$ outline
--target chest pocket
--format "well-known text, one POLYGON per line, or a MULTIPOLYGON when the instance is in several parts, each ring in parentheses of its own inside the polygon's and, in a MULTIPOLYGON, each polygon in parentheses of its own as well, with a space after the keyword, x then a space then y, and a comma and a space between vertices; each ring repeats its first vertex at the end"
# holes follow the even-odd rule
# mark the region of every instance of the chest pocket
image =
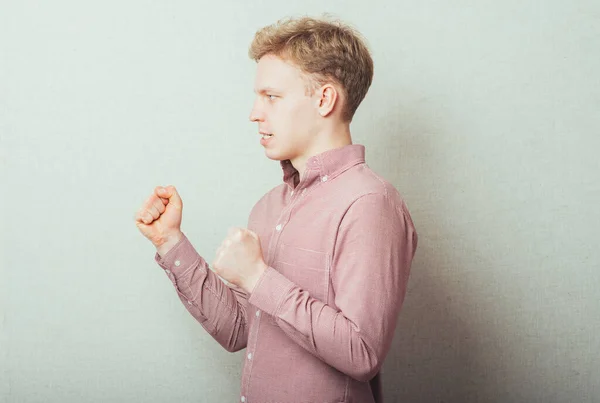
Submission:
POLYGON ((327 304, 329 289, 329 257, 327 253, 305 249, 281 243, 276 260, 276 269, 287 278, 306 291, 313 297, 327 304))

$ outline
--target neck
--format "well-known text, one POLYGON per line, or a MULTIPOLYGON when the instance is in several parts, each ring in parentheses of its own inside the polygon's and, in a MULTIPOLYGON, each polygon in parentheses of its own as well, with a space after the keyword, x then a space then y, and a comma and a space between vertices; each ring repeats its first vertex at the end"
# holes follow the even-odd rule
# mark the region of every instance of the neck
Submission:
POLYGON ((352 144, 351 134, 350 132, 349 123, 342 123, 336 127, 320 133, 316 136, 312 146, 307 148, 306 152, 291 160, 291 162, 294 167, 299 173, 299 177, 302 178, 305 172, 307 160, 314 156, 330 150, 340 148, 352 144))

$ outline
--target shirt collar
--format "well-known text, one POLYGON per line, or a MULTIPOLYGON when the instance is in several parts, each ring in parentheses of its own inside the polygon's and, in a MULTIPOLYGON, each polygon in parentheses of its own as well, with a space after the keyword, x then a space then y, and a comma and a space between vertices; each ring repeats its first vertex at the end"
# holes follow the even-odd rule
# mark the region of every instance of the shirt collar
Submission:
MULTIPOLYGON (((319 181, 326 181, 335 177, 351 167, 358 164, 365 162, 365 149, 364 145, 358 144, 351 144, 338 148, 329 150, 311 157, 307 160, 303 183, 299 183, 299 187, 308 187, 319 181)), ((299 177, 299 173, 293 166, 290 160, 284 160, 280 162, 283 172, 283 182, 293 189, 295 178, 299 177)))

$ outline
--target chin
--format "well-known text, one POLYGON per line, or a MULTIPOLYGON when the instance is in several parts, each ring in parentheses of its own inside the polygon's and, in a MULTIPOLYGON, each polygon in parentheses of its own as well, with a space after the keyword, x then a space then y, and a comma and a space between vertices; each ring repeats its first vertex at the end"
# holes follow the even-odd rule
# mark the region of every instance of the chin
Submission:
POLYGON ((279 151, 275 149, 273 149, 265 148, 265 154, 268 158, 272 160, 281 161, 290 159, 290 156, 287 155, 287 153, 279 151))

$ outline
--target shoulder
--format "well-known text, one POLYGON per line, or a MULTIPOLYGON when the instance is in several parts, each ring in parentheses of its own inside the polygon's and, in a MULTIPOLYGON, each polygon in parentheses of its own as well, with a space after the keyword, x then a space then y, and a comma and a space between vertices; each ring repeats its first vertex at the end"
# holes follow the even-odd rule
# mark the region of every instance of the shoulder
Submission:
POLYGON ((397 210, 402 213, 408 213, 405 201, 396 187, 383 177, 374 171, 365 163, 356 166, 349 170, 338 178, 340 188, 347 189, 348 209, 357 203, 362 204, 375 204, 387 210, 397 210))
POLYGON ((356 190, 349 199, 342 217, 339 228, 343 229, 356 228, 363 230, 376 231, 389 234, 391 240, 394 234, 413 242, 416 246, 417 234, 413 221, 403 197, 394 185, 372 170, 365 164, 356 167, 355 172, 348 176, 348 180, 353 180, 356 185, 356 190))

